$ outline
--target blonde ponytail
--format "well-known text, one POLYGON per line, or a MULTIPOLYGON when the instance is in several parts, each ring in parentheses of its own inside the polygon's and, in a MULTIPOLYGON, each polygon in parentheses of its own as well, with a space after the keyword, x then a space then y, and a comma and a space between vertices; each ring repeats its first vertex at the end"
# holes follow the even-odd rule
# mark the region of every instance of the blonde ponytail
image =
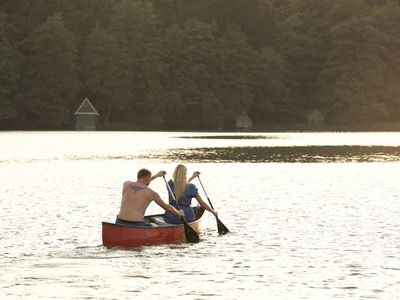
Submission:
POLYGON ((173 175, 173 180, 175 188, 175 196, 178 202, 181 197, 182 197, 186 189, 187 185, 187 169, 184 165, 180 164, 175 168, 173 175))

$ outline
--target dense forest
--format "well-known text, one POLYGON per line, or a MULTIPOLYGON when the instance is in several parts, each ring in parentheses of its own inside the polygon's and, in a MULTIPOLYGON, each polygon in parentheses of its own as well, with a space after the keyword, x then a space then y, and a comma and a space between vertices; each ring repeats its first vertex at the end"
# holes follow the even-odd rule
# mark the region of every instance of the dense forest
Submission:
POLYGON ((102 129, 150 130, 154 129, 191 130, 233 129, 238 115, 248 113, 257 128, 283 128, 305 123, 308 111, 317 110, 325 115, 326 128, 362 128, 371 124, 400 122, 400 0, 128 0, 0 0, 0 129, 73 129, 73 114, 84 98, 88 97, 100 113, 98 126, 102 129))

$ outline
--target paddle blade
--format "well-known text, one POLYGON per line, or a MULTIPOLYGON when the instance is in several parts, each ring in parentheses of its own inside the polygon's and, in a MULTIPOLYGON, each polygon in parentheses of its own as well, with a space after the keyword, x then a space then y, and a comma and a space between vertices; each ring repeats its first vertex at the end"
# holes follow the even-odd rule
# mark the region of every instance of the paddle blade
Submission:
POLYGON ((217 223, 218 233, 221 235, 223 235, 229 232, 228 228, 218 219, 220 218, 215 218, 217 219, 217 223))
POLYGON ((190 243, 197 243, 200 241, 199 236, 195 230, 181 217, 180 219, 181 221, 184 225, 184 229, 186 241, 190 243))

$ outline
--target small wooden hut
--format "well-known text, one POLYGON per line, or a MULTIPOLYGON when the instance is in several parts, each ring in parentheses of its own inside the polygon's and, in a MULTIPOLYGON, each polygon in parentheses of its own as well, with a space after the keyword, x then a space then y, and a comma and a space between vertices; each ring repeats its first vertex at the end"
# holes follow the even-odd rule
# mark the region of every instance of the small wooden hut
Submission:
POLYGON ((244 113, 243 113, 237 117, 236 122, 236 128, 238 129, 251 130, 253 125, 252 119, 249 116, 245 111, 244 113))
POLYGON ((76 119, 75 128, 77 130, 96 130, 96 125, 99 114, 98 112, 88 98, 85 98, 84 100, 75 112, 74 114, 76 119))
POLYGON ((311 129, 317 129, 323 127, 325 122, 325 117, 323 113, 318 110, 314 109, 315 110, 311 110, 306 114, 308 126, 311 129))

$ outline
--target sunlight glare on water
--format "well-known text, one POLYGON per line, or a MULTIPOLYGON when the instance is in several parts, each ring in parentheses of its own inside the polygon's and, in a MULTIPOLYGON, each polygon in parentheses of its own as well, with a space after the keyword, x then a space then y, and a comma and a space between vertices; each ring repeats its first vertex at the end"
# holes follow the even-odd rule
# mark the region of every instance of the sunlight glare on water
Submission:
POLYGON ((260 147, 265 146, 269 147, 318 146, 341 146, 346 145, 377 146, 400 146, 400 133, 303 133, 199 133, 177 132, 173 133, 163 132, 154 133, 150 132, 49 132, 2 132, 0 136, 2 149, 0 161, 14 160, 21 161, 43 159, 62 159, 109 158, 128 157, 143 154, 150 154, 156 150, 181 148, 226 147, 260 147), (257 137, 253 139, 239 139, 234 137, 253 137, 257 137), (224 136, 228 138, 221 139, 208 137, 224 136), (207 138, 201 139, 202 135, 207 138))
MULTIPOLYGON (((247 136, 264 136, 269 138, 237 140, 224 133, 114 133, 36 132, 16 133, 0 133, 2 149, 0 160, 0 214, 2 218, 0 240, 1 255, 0 292, 1 299, 37 298, 148 299, 241 299, 251 296, 268 299, 329 299, 348 298, 396 299, 400 292, 400 264, 397 258, 400 248, 399 159, 384 163, 321 163, 237 162, 221 163, 196 159, 186 162, 190 172, 199 170, 209 196, 231 233, 218 237, 215 220, 209 213, 204 216, 202 240, 199 244, 178 244, 137 247, 133 249, 107 249, 101 246, 101 221, 114 221, 119 208, 122 183, 126 180, 134 180, 138 169, 145 166, 155 172, 164 168, 169 178, 177 162, 173 157, 151 159, 160 151, 181 149, 228 147, 265 147, 315 145, 331 145, 400 146, 400 133, 309 133, 301 134, 291 133, 239 134, 247 136), (220 139, 203 138, 177 138, 205 136, 226 136, 220 139)), ((163 182, 159 178, 150 185, 166 199, 167 194, 163 182)), ((162 210, 152 203, 147 213, 158 213, 162 210)))

